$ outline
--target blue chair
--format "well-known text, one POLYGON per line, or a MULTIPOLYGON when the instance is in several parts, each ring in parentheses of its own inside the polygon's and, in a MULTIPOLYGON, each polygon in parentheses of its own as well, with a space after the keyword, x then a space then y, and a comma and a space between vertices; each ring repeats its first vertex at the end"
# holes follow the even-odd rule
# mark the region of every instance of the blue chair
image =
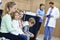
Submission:
POLYGON ((37 15, 32 15, 35 13, 27 13, 29 14, 24 14, 23 20, 26 21, 30 20, 28 19, 32 17, 33 18, 36 20, 36 24, 32 27, 30 28, 30 32, 34 34, 34 38, 30 38, 30 40, 36 40, 36 38, 38 31, 38 27, 39 29, 38 23, 39 17, 35 16, 37 15))

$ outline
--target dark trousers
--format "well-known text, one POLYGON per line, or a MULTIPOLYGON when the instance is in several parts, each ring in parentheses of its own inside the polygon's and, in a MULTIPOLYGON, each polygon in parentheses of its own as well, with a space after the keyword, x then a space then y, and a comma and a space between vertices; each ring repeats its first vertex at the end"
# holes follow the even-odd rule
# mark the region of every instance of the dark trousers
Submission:
POLYGON ((36 27, 34 27, 34 29, 31 29, 31 32, 34 34, 34 38, 30 38, 30 40, 36 40, 37 35, 40 28, 41 28, 41 24, 42 24, 42 22, 38 22, 37 25, 35 25, 36 27), (36 29, 35 28, 36 28, 36 29), (35 29, 35 30, 34 29, 35 29), (32 30, 33 30, 33 31, 32 30))
POLYGON ((17 35, 22 38, 24 39, 22 40, 27 40, 27 36, 22 34, 17 35))
POLYGON ((40 30, 42 22, 38 22, 37 29, 37 34, 39 30, 40 30))
POLYGON ((0 37, 4 37, 9 39, 12 40, 23 40, 25 39, 20 36, 17 36, 10 33, 0 33, 0 37))

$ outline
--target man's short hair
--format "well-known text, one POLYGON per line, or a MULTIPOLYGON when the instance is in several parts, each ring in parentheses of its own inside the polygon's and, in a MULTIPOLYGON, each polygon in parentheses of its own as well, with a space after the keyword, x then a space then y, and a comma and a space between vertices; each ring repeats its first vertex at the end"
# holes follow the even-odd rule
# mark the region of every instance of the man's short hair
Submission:
POLYGON ((54 2, 50 2, 48 3, 54 5, 54 2))

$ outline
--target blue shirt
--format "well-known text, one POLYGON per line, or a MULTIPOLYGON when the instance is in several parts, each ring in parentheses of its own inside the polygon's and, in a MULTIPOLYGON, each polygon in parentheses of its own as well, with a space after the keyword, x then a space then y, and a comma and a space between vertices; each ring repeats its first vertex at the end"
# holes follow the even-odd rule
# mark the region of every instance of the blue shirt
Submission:
POLYGON ((39 22, 42 22, 43 20, 44 14, 44 10, 37 9, 37 15, 38 13, 41 17, 40 19, 39 17, 39 22))

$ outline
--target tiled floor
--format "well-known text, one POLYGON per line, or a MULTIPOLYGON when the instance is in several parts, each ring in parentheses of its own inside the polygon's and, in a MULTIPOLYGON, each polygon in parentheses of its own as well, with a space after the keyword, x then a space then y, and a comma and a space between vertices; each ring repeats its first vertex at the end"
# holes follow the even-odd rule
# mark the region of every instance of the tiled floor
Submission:
MULTIPOLYGON (((37 40, 43 40, 44 36, 42 35, 41 35, 37 37, 37 40)), ((52 37, 52 40, 60 40, 60 38, 56 37, 52 37)))

